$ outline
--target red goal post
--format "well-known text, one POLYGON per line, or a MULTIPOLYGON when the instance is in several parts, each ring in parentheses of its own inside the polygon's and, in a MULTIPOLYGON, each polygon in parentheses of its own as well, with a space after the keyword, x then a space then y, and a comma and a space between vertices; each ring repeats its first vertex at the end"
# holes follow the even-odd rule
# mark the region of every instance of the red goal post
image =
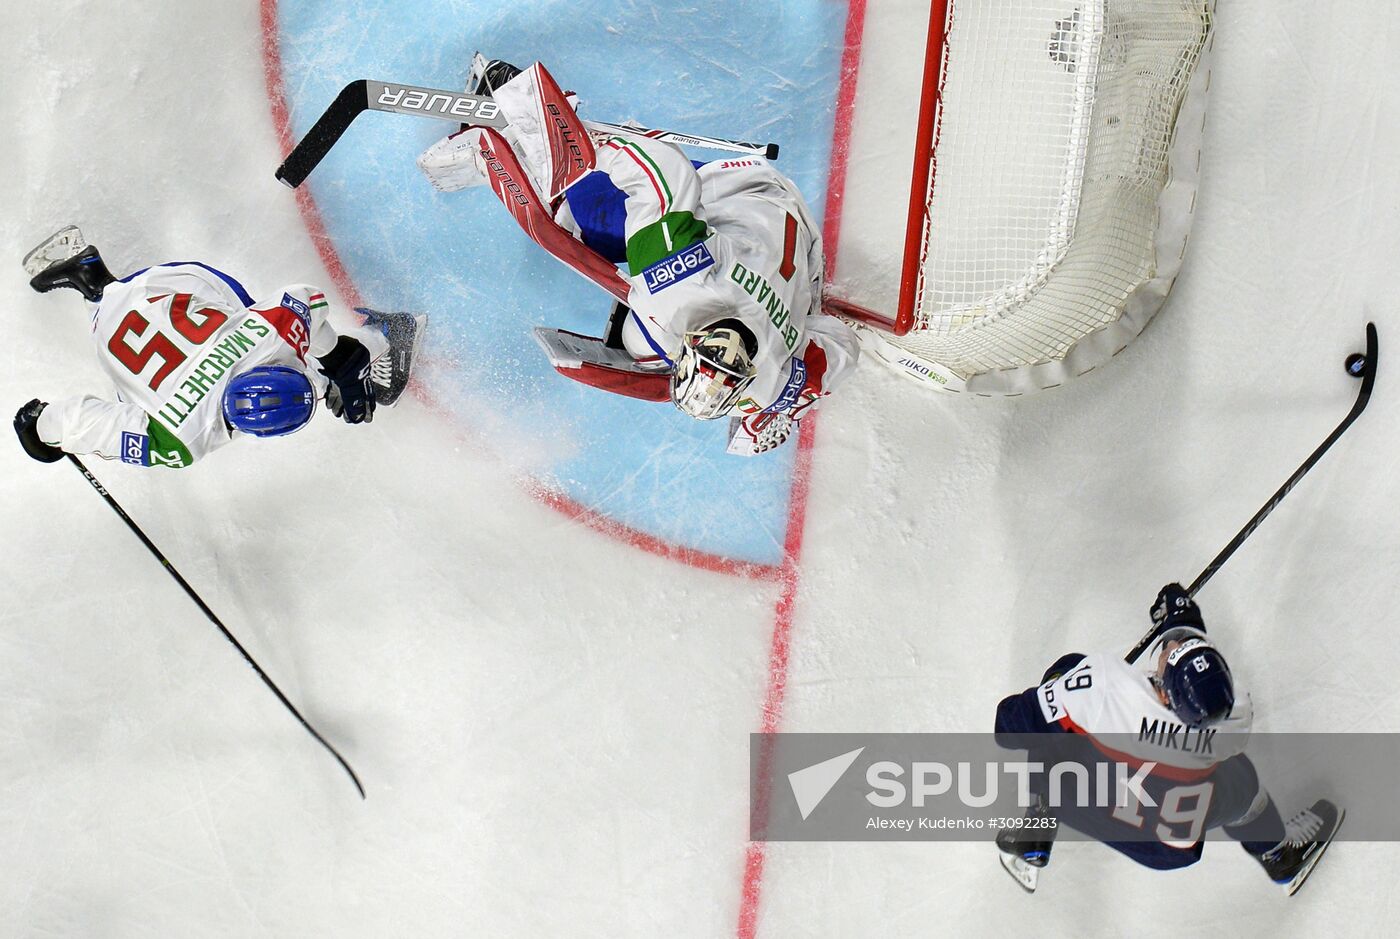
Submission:
POLYGON ((868 349, 907 376, 936 389, 986 394, 1018 394, 1060 384, 1120 352, 1161 306, 1180 267, 1194 209, 1215 0, 931 0, 913 150, 911 182, 898 268, 872 280, 898 278, 898 289, 837 269, 827 291, 826 309, 859 323, 868 349))

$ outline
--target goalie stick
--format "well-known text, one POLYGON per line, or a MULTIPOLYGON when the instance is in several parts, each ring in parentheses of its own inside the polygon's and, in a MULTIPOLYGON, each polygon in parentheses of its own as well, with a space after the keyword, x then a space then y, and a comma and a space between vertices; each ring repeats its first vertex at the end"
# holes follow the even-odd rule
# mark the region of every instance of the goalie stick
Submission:
MULTIPOLYGON (((291 188, 300 186, 360 114, 368 109, 427 117, 468 125, 502 130, 508 123, 491 97, 376 80, 362 79, 348 83, 276 171, 275 178, 291 188)), ((774 143, 763 144, 646 128, 637 125, 584 121, 586 128, 599 131, 629 131, 666 142, 730 151, 776 159, 780 148, 774 143)))
POLYGON ((357 775, 340 753, 309 723, 191 586, 78 457, 67 453, 67 459, 74 465, 93 488, 141 541, 209 620, 235 648, 282 704, 314 739, 331 754, 350 778, 361 798, 365 799, 365 791, 357 775))
POLYGON ((583 120, 584 125, 594 131, 628 132, 669 143, 757 155, 769 160, 777 160, 780 148, 777 143, 760 144, 657 129, 648 129, 634 122, 614 123, 592 120, 583 120))
MULTIPOLYGON (((1362 380, 1355 402, 1344 419, 1196 578, 1187 589, 1187 593, 1193 598, 1329 449, 1363 412, 1370 400, 1378 365, 1378 336, 1373 322, 1366 325, 1366 352, 1361 356, 1352 355, 1346 360, 1349 374, 1358 375, 1353 366, 1364 368, 1359 374, 1362 380)), ((1159 635, 1159 627, 1154 624, 1125 657, 1126 662, 1133 664, 1159 635)))

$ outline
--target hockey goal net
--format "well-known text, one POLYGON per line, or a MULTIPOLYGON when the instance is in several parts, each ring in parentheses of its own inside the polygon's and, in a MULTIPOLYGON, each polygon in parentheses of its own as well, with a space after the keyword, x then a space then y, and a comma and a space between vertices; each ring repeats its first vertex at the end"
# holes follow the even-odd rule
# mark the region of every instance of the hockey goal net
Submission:
POLYGON ((862 323, 868 348, 905 374, 939 389, 991 394, 1014 394, 1054 386, 1120 352, 1160 307, 1180 266, 1192 214, 1208 69, 1201 65, 1210 43, 1214 0, 932 0, 903 250, 879 253, 850 277, 838 269, 829 287, 827 308, 862 323))

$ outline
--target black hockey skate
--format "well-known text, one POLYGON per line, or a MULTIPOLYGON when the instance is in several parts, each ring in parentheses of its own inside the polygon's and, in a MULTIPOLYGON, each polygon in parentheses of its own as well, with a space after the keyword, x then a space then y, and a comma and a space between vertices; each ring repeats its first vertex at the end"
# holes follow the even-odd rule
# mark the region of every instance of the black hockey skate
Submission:
POLYGON ((380 330, 389 342, 389 350, 371 365, 371 379, 375 386, 375 400, 378 405, 391 406, 399 399, 408 384, 413 363, 427 324, 427 316, 400 312, 383 313, 365 308, 357 308, 356 312, 365 316, 364 326, 380 330))
POLYGON ((1311 807, 1296 814, 1285 824, 1285 838, 1279 845, 1257 857, 1268 876, 1277 883, 1287 885, 1290 897, 1300 889, 1338 831, 1346 813, 1328 800, 1318 800, 1311 807))
POLYGON ((521 73, 522 69, 502 60, 495 59, 487 60, 478 52, 473 55, 466 91, 468 94, 490 96, 497 89, 521 73))
POLYGON ((104 287, 116 280, 105 265, 97 248, 87 244, 76 226, 68 226, 55 233, 28 253, 23 260, 24 271, 31 275, 30 286, 37 292, 48 292, 55 289, 67 287, 77 290, 88 300, 95 303, 101 300, 104 287))
MULTIPOLYGON (((1054 827, 1028 827, 1019 829, 1003 829, 997 834, 996 841, 1002 865, 1018 884, 1028 892, 1033 893, 1037 886, 1039 870, 1048 865, 1055 832, 1054 827)), ((1026 819, 1048 819, 1048 816, 1033 811, 1026 819)))
POLYGON ((604 339, 604 343, 607 348, 621 350, 625 349, 623 338, 623 330, 630 312, 630 308, 620 300, 615 302, 607 322, 604 339))

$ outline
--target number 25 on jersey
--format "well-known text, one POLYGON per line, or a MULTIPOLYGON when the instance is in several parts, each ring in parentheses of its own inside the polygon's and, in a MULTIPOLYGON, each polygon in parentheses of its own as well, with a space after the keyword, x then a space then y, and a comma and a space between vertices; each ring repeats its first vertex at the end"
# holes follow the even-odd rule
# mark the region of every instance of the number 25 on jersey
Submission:
MULTIPOLYGON (((140 376, 153 359, 159 359, 161 363, 149 380, 149 387, 157 392, 161 385, 188 357, 187 352, 161 330, 146 336, 151 322, 137 310, 131 310, 124 317, 108 342, 107 348, 114 358, 134 375, 140 376), (132 341, 145 338, 144 343, 136 347, 132 341)), ((227 313, 211 308, 191 310, 192 297, 188 294, 178 294, 172 299, 169 314, 170 325, 174 332, 191 347, 198 347, 212 337, 227 320, 227 313)))

